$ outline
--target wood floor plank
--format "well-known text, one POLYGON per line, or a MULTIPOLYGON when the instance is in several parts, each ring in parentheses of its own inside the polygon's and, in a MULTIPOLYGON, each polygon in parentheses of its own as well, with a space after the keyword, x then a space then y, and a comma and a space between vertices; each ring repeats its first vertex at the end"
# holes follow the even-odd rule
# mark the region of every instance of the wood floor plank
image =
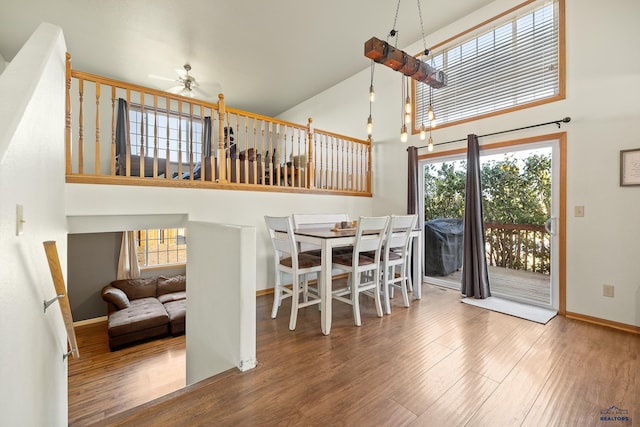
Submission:
POLYGON ((499 383, 488 378, 471 371, 468 371, 450 388, 426 411, 411 424, 413 426, 445 426, 449 427, 464 426, 471 417, 483 404, 485 400, 489 397, 499 384, 499 383))
MULTIPOLYGON (((613 406, 628 411, 630 417, 639 421, 634 412, 640 403, 640 397, 631 378, 636 378, 640 368, 638 348, 629 347, 628 333, 612 330, 595 325, 581 327, 579 332, 566 337, 567 343, 571 349, 563 354, 562 360, 552 376, 548 380, 524 421, 524 426, 536 426, 541 425, 560 426, 567 417, 575 421, 575 425, 611 425, 611 422, 600 422, 601 411, 613 406)), ((631 425, 631 423, 617 423, 617 425, 631 425)))
POLYGON ((410 308, 401 307, 401 297, 393 301, 392 315, 378 318, 371 300, 362 296, 362 327, 354 327, 351 307, 334 301, 332 335, 320 334, 320 316, 316 306, 301 310, 296 331, 288 331, 289 302, 284 302, 276 319, 270 319, 272 295, 257 297, 257 368, 244 372, 233 369, 184 388, 184 337, 161 339, 109 353, 105 325, 76 330, 82 358, 69 361, 69 425, 140 426, 279 425, 325 426, 330 425, 395 425, 538 426, 598 425, 592 414, 613 405, 629 411, 633 419, 640 421, 638 410, 640 336, 558 317, 543 325, 461 303, 459 292, 424 284, 422 301, 412 301, 410 308), (161 389, 175 389, 169 394, 151 401, 161 389), (131 404, 151 400, 134 409, 131 404))
POLYGON ((548 379, 560 365, 565 349, 563 337, 556 333, 553 333, 556 327, 563 319, 554 319, 545 326, 547 326, 545 333, 534 344, 472 418, 467 425, 472 426, 494 426, 498 425, 511 426, 521 425, 548 379))

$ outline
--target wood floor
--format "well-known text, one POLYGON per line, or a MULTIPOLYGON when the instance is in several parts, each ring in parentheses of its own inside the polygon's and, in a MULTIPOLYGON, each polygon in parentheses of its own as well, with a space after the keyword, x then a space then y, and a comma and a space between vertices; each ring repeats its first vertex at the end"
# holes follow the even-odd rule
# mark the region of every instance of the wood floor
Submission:
MULTIPOLYGON (((353 327, 350 307, 334 301, 334 321, 331 336, 321 336, 317 307, 305 308, 299 317, 297 331, 287 331, 289 302, 284 302, 278 320, 269 319, 271 296, 257 297, 257 368, 243 373, 232 370, 124 412, 105 418, 146 393, 153 395, 165 385, 184 382, 184 339, 170 339, 147 344, 88 361, 82 372, 74 366, 82 360, 70 361, 69 410, 70 425, 88 425, 182 426, 225 425, 462 426, 640 426, 640 336, 557 316, 547 326, 460 303, 459 292, 424 284, 423 298, 407 309, 397 305, 402 299, 396 298, 392 314, 378 319, 369 299, 363 296, 362 327, 353 327), (157 349, 153 358, 176 359, 144 374, 128 365, 133 354, 141 365, 146 363, 142 354, 157 349), (633 421, 600 421, 601 412, 615 406, 633 421), (95 379, 78 387, 74 377, 86 375, 95 379), (111 387, 119 382, 128 383, 122 391, 111 387), (91 374, 92 367, 102 373, 91 374), (87 404, 92 408, 81 414, 87 404)), ((83 350, 82 331, 78 331, 81 356, 93 357, 83 350)))

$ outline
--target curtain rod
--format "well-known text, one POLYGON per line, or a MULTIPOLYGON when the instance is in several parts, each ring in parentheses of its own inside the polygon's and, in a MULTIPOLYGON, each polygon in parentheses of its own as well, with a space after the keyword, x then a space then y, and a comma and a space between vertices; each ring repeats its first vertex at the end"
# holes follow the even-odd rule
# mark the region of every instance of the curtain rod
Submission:
MULTIPOLYGON (((546 125, 555 124, 560 128, 562 123, 569 123, 571 120, 570 116, 563 119, 557 120, 528 126, 501 131, 486 134, 482 135, 478 135, 479 139, 481 137, 491 136, 511 132, 532 128, 546 125)), ((433 146, 442 145, 451 143, 467 141, 467 137, 462 139, 460 139, 443 142, 433 144, 433 146)), ((416 147, 419 149, 428 148, 428 145, 416 147)))

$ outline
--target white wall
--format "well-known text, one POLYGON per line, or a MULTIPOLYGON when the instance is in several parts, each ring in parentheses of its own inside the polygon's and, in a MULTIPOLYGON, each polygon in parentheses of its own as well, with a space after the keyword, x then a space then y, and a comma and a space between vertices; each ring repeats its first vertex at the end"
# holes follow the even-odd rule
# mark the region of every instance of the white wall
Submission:
POLYGON ((250 226, 255 227, 257 239, 256 258, 257 276, 256 289, 260 290, 273 287, 274 275, 272 265, 269 261, 273 255, 264 220, 264 215, 289 215, 293 213, 321 212, 319 213, 346 212, 354 219, 361 215, 370 215, 372 210, 372 199, 367 197, 325 196, 302 194, 172 188, 73 184, 66 184, 66 215, 83 217, 82 221, 72 220, 73 232, 90 232, 113 231, 113 222, 104 220, 105 229, 100 229, 100 223, 93 223, 76 227, 78 223, 87 224, 86 217, 130 216, 145 215, 152 217, 161 214, 186 214, 190 221, 201 221, 250 226))
POLYGON ((63 60, 66 48, 61 29, 43 23, 0 76, 0 339, 3 343, 0 347, 0 405, 3 425, 22 426, 67 426, 67 365, 62 356, 67 350, 67 338, 58 304, 53 304, 44 314, 43 300, 53 298, 55 292, 42 243, 48 240, 56 241, 63 272, 66 276, 66 222, 64 208, 64 142, 63 138, 65 103, 64 81, 65 65, 63 60), (16 204, 24 205, 24 234, 16 237, 16 204))
MULTIPOLYGON (((571 117, 571 123, 565 126, 568 141, 567 192, 567 231, 566 275, 567 311, 640 327, 640 266, 638 262, 640 235, 640 187, 619 187, 619 150, 640 147, 640 56, 636 54, 640 31, 640 2, 633 0, 615 0, 604 2, 566 0, 567 100, 465 124, 436 130, 433 135, 435 143, 465 138, 468 133, 483 134, 571 117), (615 298, 602 297, 603 283, 615 284, 615 298), (585 218, 572 217, 574 205, 585 205, 585 218)), ((374 131, 374 214, 383 214, 404 209, 406 205, 406 146, 425 145, 415 134, 406 145, 399 142, 400 116, 400 74, 384 66, 377 66, 375 76, 376 100, 373 107, 374 131)), ((365 138, 365 127, 368 111, 369 68, 281 115, 282 119, 296 121, 311 115, 318 127, 365 138)), ((499 0, 451 25, 427 36, 427 45, 434 45, 518 4, 520 0, 499 0)), ((551 126, 494 137, 480 138, 483 144, 555 132, 558 128, 551 126)), ((422 48, 421 41, 405 49, 409 52, 419 52, 422 48)), ((464 144, 450 144, 435 150, 459 148, 464 144)))
POLYGON ((249 227, 230 226, 199 221, 189 221, 188 226, 190 231, 187 250, 188 258, 187 275, 189 280, 187 306, 187 331, 186 384, 189 385, 237 366, 242 371, 254 368, 256 363, 256 267, 255 260, 256 238, 256 228, 249 227))

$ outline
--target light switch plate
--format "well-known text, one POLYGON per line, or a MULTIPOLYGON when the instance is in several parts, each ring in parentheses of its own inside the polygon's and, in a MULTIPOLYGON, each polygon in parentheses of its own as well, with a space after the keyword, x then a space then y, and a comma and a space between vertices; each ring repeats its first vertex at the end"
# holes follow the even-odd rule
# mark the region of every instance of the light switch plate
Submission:
POLYGON ((584 206, 580 205, 576 205, 574 209, 574 213, 575 217, 584 217, 584 206))
POLYGON ((19 236, 23 234, 23 227, 25 220, 24 222, 23 213, 23 205, 17 204, 16 207, 16 236, 19 236))

